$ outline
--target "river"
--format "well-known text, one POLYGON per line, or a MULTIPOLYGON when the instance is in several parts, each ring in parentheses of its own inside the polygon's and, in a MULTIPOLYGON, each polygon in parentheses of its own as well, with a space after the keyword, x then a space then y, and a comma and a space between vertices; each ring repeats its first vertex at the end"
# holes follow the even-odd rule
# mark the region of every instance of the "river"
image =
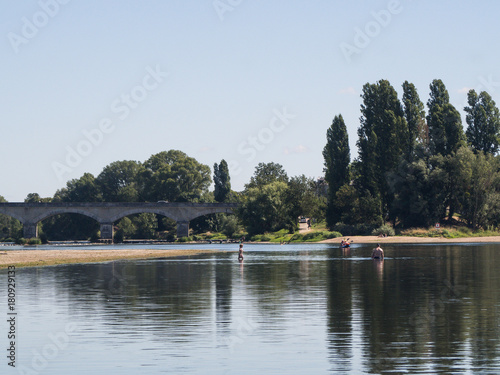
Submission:
MULTIPOLYGON (((348 251, 328 244, 256 245, 245 244, 245 260, 239 264, 236 253, 224 252, 190 258, 114 262, 17 269, 15 276, 15 369, 9 367, 7 355, 0 356, 0 373, 47 374, 55 375, 82 374, 376 374, 382 373, 435 374, 499 374, 500 368, 500 244, 384 244, 386 259, 382 262, 368 259, 373 245, 356 244, 348 251)), ((0 348, 9 355, 11 325, 7 299, 8 281, 7 269, 0 272, 0 348)), ((237 250, 237 245, 196 245, 201 247, 237 250)))

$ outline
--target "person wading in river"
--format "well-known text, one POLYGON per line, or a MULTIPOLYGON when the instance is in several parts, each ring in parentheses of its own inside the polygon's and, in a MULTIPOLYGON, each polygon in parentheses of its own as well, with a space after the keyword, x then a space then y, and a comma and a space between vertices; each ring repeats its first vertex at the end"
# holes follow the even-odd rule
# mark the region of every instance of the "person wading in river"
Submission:
POLYGON ((377 247, 373 249, 371 256, 372 259, 378 259, 383 260, 384 258, 384 254, 383 250, 380 246, 380 244, 377 244, 377 247))
POLYGON ((242 261, 243 259, 243 243, 240 242, 239 249, 239 251, 238 260, 242 261))

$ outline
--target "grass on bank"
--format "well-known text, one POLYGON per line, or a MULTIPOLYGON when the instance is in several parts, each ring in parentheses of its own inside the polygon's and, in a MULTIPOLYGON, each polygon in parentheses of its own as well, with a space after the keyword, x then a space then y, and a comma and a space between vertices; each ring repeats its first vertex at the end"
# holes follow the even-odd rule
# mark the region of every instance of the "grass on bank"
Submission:
POLYGON ((323 240, 332 238, 341 237, 341 233, 333 231, 321 230, 313 230, 307 233, 303 234, 298 232, 291 234, 285 229, 275 232, 251 236, 248 240, 255 242, 287 243, 310 242, 318 242, 323 240))
POLYGON ((470 228, 462 226, 452 226, 450 227, 443 227, 438 229, 434 228, 412 228, 400 231, 399 235, 404 236, 440 238, 448 238, 452 239, 455 238, 478 237, 500 236, 500 232, 495 228, 488 228, 485 230, 482 229, 478 230, 473 230, 470 228))
POLYGON ((288 230, 284 229, 276 232, 268 232, 261 234, 250 236, 245 232, 240 232, 229 238, 225 235, 221 233, 211 233, 209 232, 197 235, 192 235, 188 237, 183 237, 176 240, 179 242, 212 241, 225 241, 232 240, 236 241, 245 236, 245 241, 256 242, 287 243, 310 242, 318 242, 327 239, 339 237, 343 236, 340 232, 318 229, 316 228, 304 234, 297 232, 291 234, 288 230))
MULTIPOLYGON (((444 226, 438 229, 433 227, 425 228, 413 228, 402 230, 396 230, 389 224, 385 224, 375 229, 359 228, 343 225, 337 225, 334 231, 327 230, 325 222, 313 223, 311 230, 305 233, 296 232, 292 234, 285 229, 275 232, 261 234, 250 236, 246 232, 240 231, 229 237, 222 233, 213 233, 209 232, 178 238, 173 240, 178 243, 212 241, 216 242, 221 241, 237 241, 245 236, 245 241, 258 242, 285 243, 316 242, 334 238, 357 235, 372 235, 376 236, 383 235, 390 237, 397 235, 411 237, 444 238, 452 239, 456 238, 477 237, 500 236, 500 231, 496 228, 491 228, 476 230, 470 228, 462 225, 456 225, 444 226)), ((42 243, 39 238, 27 239, 21 238, 14 242, 20 245, 39 245, 42 243)))
POLYGON ((500 236, 500 231, 494 228, 476 230, 463 226, 455 226, 443 227, 436 229, 432 227, 428 228, 413 228, 399 231, 394 229, 390 224, 385 224, 368 232, 355 234, 347 233, 343 234, 339 231, 328 231, 324 222, 313 225, 311 231, 303 234, 297 232, 293 234, 288 233, 288 231, 284 229, 278 232, 255 235, 246 239, 255 242, 287 243, 304 242, 317 242, 333 238, 356 235, 371 235, 375 236, 384 235, 388 237, 399 235, 399 236, 441 238, 447 238, 451 239, 456 238, 477 237, 500 236))

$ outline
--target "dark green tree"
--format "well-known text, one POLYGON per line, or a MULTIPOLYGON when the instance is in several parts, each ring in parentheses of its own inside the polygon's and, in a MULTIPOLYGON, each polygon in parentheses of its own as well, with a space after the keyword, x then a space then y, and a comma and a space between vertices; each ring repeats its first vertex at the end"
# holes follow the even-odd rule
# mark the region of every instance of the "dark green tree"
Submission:
POLYGON ((374 84, 365 84, 363 88, 361 111, 361 123, 358 129, 358 144, 360 170, 359 179, 356 183, 360 192, 367 191, 373 199, 379 200, 380 212, 384 218, 388 215, 393 196, 388 187, 386 178, 388 173, 396 168, 399 162, 408 150, 408 129, 403 110, 395 90, 388 81, 382 80, 374 84))
POLYGON ((445 203, 447 196, 444 187, 448 181, 448 177, 445 166, 445 159, 440 155, 429 158, 419 158, 415 157, 413 161, 402 160, 396 170, 389 174, 389 185, 391 190, 395 196, 391 209, 393 215, 398 221, 400 226, 404 228, 417 227, 421 226, 425 227, 439 221, 444 217, 446 208, 445 203))
POLYGON ((404 113, 408 128, 408 138, 406 155, 406 159, 412 161, 414 153, 417 144, 421 144, 427 147, 428 139, 428 131, 425 119, 425 114, 424 105, 420 99, 414 84, 405 81, 403 84, 403 98, 402 98, 404 113))
POLYGON ((121 243, 126 238, 132 238, 136 230, 136 228, 133 224, 131 219, 129 217, 125 217, 121 219, 120 219, 116 225, 116 230, 114 236, 114 241, 117 243, 121 243))
POLYGON ((304 204, 306 197, 310 194, 313 182, 304 175, 291 177, 288 183, 288 188, 286 194, 286 199, 287 205, 286 209, 288 218, 287 223, 287 228, 291 231, 298 229, 298 220, 299 216, 307 215, 305 211, 307 207, 304 204))
POLYGON ((268 232, 273 232, 281 229, 286 228, 290 225, 290 219, 288 205, 288 184, 282 181, 275 181, 264 185, 248 188, 245 192, 245 198, 238 209, 238 215, 249 234, 251 235, 268 232))
POLYGON ((144 164, 145 169, 141 175, 142 183, 142 195, 149 201, 153 201, 165 200, 171 202, 199 202, 208 189, 212 181, 210 176, 211 172, 208 166, 200 163, 195 159, 178 150, 169 150, 151 156, 144 164))
POLYGON ((140 194, 140 190, 139 177, 142 170, 142 166, 141 163, 134 161, 117 161, 106 166, 100 174, 96 177, 96 182, 102 194, 103 200, 107 202, 133 202, 142 201, 140 194))
MULTIPOLYGON (((341 223, 350 225, 355 227, 358 226, 362 230, 367 228, 380 226, 383 222, 380 212, 380 201, 378 198, 374 198, 369 191, 363 191, 361 192, 353 186, 347 184, 342 186, 336 194, 336 206, 338 207, 341 214, 341 223)), ((354 232, 346 233, 343 229, 345 235, 360 234, 354 232)))
MULTIPOLYGON (((315 183, 304 175, 293 177, 289 179, 287 174, 280 164, 271 162, 272 163, 259 163, 249 183, 245 185, 246 189, 242 196, 242 200, 238 215, 249 233, 254 234, 286 229, 293 233, 297 228, 298 217, 305 214, 305 202, 311 194, 315 194, 316 188, 315 183)), ((315 207, 308 207, 312 212, 315 207)))
POLYGON ((156 215, 149 213, 143 213, 134 215, 130 218, 135 228, 135 232, 133 235, 134 238, 141 239, 151 239, 155 237, 157 226, 158 221, 156 215))
POLYGON ((222 217, 221 224, 221 232, 225 234, 228 238, 233 238, 239 232, 240 228, 238 220, 236 216, 234 215, 226 215, 222 217))
MULTIPOLYGON (((0 240, 9 240, 11 241, 20 238, 22 235, 22 224, 18 220, 11 217, 7 215, 0 214, 0 240)), ((4 197, 0 195, 0 203, 5 203, 8 201, 4 197)))
POLYGON ((57 192, 56 191, 55 200, 66 202, 99 202, 103 200, 101 191, 99 186, 96 181, 95 177, 89 173, 85 173, 81 178, 68 181, 65 188, 57 192))
POLYGON ((343 119, 342 114, 334 117, 331 127, 327 131, 327 142, 323 150, 325 180, 328 184, 328 193, 326 215, 327 224, 331 229, 340 219, 341 214, 338 207, 335 206, 335 196, 340 187, 350 182, 349 168, 350 162, 350 152, 347 128, 343 119))
POLYGON ((217 202, 224 202, 228 200, 230 196, 231 191, 231 187, 229 171, 227 162, 223 159, 219 164, 215 163, 214 166, 214 186, 215 184, 214 193, 214 197, 217 202))
POLYGON ((251 178, 249 183, 245 185, 246 189, 257 187, 261 187, 268 184, 273 182, 280 181, 286 183, 288 182, 288 176, 282 165, 277 163, 271 162, 269 163, 260 163, 256 166, 254 174, 251 178))
POLYGON ((448 178, 446 184, 442 187, 446 195, 446 206, 448 209, 448 219, 452 220, 457 204, 457 189, 455 181, 455 175, 453 172, 453 163, 449 163, 448 155, 452 158, 460 148, 466 144, 462 125, 461 116, 454 106, 449 103, 449 95, 444 84, 441 80, 435 79, 430 86, 430 97, 427 104, 429 110, 427 118, 427 122, 429 129, 429 150, 432 155, 441 155, 447 158, 445 167, 448 178))
POLYGON ((500 170, 499 159, 488 153, 479 152, 475 153, 470 149, 463 146, 449 162, 453 164, 453 172, 457 189, 457 199, 459 203, 459 209, 462 218, 466 220, 468 225, 475 229, 481 227, 485 228, 489 225, 495 225, 498 220, 499 209, 498 204, 500 197, 500 170))
POLYGON ((289 190, 288 194, 290 206, 290 217, 295 223, 298 216, 304 216, 311 219, 325 220, 326 200, 318 190, 318 186, 317 181, 304 175, 291 177, 288 183, 289 190))
POLYGON ((24 202, 27 203, 39 203, 43 200, 42 199, 38 193, 29 193, 25 199, 24 202))
POLYGON ((466 133, 468 143, 472 149, 476 152, 480 151, 491 154, 497 154, 499 147, 500 117, 499 110, 496 106, 495 102, 487 92, 482 91, 478 96, 474 89, 468 92, 468 105, 463 109, 467 113, 466 120, 468 126, 466 133))
POLYGON ((454 106, 450 104, 448 91, 441 80, 435 79, 430 86, 430 97, 427 103, 428 108, 427 123, 429 130, 429 145, 431 154, 435 155, 439 154, 446 156, 456 151, 465 144, 465 140, 460 113, 456 110, 454 106))

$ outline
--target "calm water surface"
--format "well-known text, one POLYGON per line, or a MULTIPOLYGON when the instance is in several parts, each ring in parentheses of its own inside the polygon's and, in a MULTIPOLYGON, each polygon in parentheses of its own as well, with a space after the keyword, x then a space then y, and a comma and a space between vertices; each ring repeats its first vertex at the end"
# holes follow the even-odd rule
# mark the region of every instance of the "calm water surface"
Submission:
MULTIPOLYGON (((9 368, 5 354, 0 357, 0 373, 49 374, 279 374, 424 374, 499 374, 500 368, 500 244, 451 245, 385 245, 386 261, 373 261, 368 258, 373 246, 357 245, 347 251, 325 244, 297 245, 245 245, 245 261, 239 264, 236 253, 221 253, 193 258, 132 261, 22 269, 16 271, 17 318, 16 369, 9 368)), ((4 269, 0 274, 1 305, 0 348, 9 348, 7 317, 7 275, 4 269)), ((196 245, 201 247, 237 250, 237 245, 196 245)))

